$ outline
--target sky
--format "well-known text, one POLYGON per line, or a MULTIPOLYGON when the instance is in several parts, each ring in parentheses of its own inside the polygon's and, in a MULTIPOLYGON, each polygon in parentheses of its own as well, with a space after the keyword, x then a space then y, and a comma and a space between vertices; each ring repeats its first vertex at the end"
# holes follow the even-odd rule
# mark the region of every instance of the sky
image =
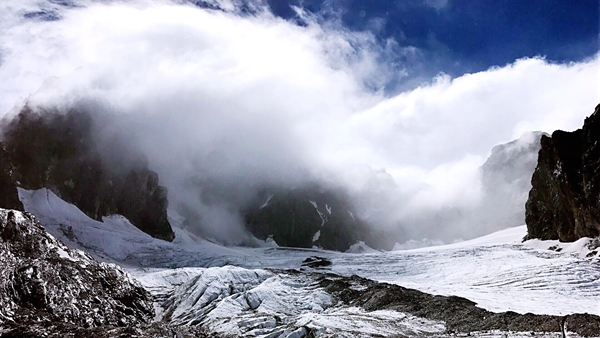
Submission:
POLYGON ((9 118, 24 105, 64 109, 79 107, 93 111, 104 124, 105 138, 118 133, 149 156, 150 165, 169 189, 170 203, 199 211, 203 216, 197 225, 216 239, 234 245, 247 235, 236 212, 257 186, 268 184, 293 187, 315 179, 346 188, 377 227, 403 226, 414 240, 437 235, 445 241, 472 237, 475 219, 488 218, 486 233, 508 225, 495 219, 506 209, 457 222, 443 218, 449 209, 462 214, 479 213, 483 199, 480 168, 495 145, 508 142, 530 131, 575 130, 599 102, 598 3, 590 1, 485 1, 424 0, 420 1, 271 1, 227 0, 196 1, 142 0, 117 1, 67 0, 6 0, 0 3, 0 78, 9 80, 0 82, 0 113, 9 118), (424 222, 422 215, 434 215, 424 222))
POLYGON ((391 57, 400 69, 406 69, 410 74, 400 84, 400 88, 405 88, 402 84, 407 82, 413 85, 441 72, 454 77, 467 73, 483 71, 493 66, 503 66, 525 57, 544 56, 548 61, 559 62, 581 61, 596 54, 598 50, 598 1, 582 1, 537 0, 531 1, 507 0, 494 1, 408 0, 393 1, 387 0, 355 1, 277 1, 269 1, 269 6, 276 15, 292 21, 297 16, 291 6, 298 6, 310 11, 319 17, 320 22, 335 20, 338 24, 352 31, 368 31, 373 33, 379 42, 394 41, 396 50, 412 46, 418 50, 412 55, 394 53, 391 57))

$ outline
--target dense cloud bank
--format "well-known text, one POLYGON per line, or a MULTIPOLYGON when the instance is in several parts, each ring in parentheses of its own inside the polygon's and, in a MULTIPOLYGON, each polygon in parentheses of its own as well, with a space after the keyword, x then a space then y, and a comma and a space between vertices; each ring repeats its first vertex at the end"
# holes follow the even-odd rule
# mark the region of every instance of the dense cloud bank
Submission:
MULTIPOLYGON (((531 130, 575 129, 598 98, 597 70, 599 57, 573 64, 551 64, 540 58, 520 59, 512 64, 452 79, 442 74, 415 89, 392 96, 383 93, 386 82, 399 76, 385 61, 386 48, 370 33, 350 32, 335 25, 319 24, 307 17, 303 26, 277 18, 259 5, 252 14, 237 11, 235 5, 223 1, 225 12, 166 1, 139 1, 106 3, 82 2, 74 6, 55 6, 56 21, 23 16, 36 3, 24 1, 21 7, 0 7, 4 32, 0 37, 0 78, 12 80, 0 83, 0 111, 10 117, 24 105, 67 111, 70 107, 90 111, 104 127, 98 137, 119 136, 128 147, 137 148, 147 155, 151 168, 159 173, 160 184, 169 187, 169 201, 206 235, 234 245, 249 239, 238 210, 266 185, 293 188, 312 181, 343 188, 352 196, 364 219, 384 229, 402 229, 404 239, 437 236, 446 241, 473 236, 472 229, 449 222, 448 211, 477 220, 487 217, 478 208, 483 202, 482 166, 494 145, 512 140, 531 130)), ((489 231, 515 224, 500 224, 486 220, 485 229, 489 231)))

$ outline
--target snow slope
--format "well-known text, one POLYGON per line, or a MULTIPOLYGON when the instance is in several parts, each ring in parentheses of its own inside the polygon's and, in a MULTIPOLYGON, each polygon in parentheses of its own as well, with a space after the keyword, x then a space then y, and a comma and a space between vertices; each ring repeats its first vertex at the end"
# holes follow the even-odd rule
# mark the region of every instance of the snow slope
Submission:
MULTIPOLYGON (((20 196, 27 210, 37 216, 50 232, 71 247, 83 249, 101 259, 119 263, 124 266, 160 298, 169 300, 176 288, 183 288, 191 295, 202 287, 189 284, 193 279, 199 284, 209 267, 226 267, 210 271, 232 282, 233 287, 258 293, 276 289, 281 291, 281 306, 294 299, 297 287, 305 291, 311 287, 267 269, 288 269, 311 270, 301 266, 304 259, 311 256, 325 257, 331 261, 330 271, 342 275, 357 275, 377 281, 384 281, 434 294, 462 296, 476 302, 479 306, 492 311, 514 311, 520 313, 554 314, 583 313, 600 314, 600 267, 598 255, 591 255, 585 244, 576 242, 562 252, 546 249, 556 243, 520 242, 526 232, 526 227, 512 228, 473 240, 447 245, 392 252, 346 253, 333 252, 316 249, 270 248, 227 248, 199 239, 175 224, 176 240, 170 243, 154 239, 138 230, 121 217, 104 218, 104 223, 89 219, 75 207, 61 200, 49 191, 44 189, 35 192, 20 190, 20 196), (240 267, 262 276, 246 285, 230 275, 240 267)), ((303 299, 306 304, 318 304, 324 311, 292 314, 296 323, 310 315, 316 321, 327 320, 325 301, 303 299)), ((221 305, 232 311, 244 307, 232 299, 221 305)), ((214 293, 224 299, 233 295, 225 289, 214 293)), ((186 320, 174 311, 172 316, 182 321, 186 320)))

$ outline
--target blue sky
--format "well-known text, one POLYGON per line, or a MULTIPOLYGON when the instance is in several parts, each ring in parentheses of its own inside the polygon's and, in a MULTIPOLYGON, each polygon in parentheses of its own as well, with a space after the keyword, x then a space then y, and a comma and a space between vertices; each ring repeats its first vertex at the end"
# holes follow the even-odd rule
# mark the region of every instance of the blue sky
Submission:
POLYGON ((408 59, 401 55, 395 55, 397 65, 406 68, 409 74, 408 79, 425 79, 441 72, 454 76, 485 70, 492 66, 503 66, 523 57, 544 56, 548 61, 557 62, 581 61, 598 53, 598 2, 591 0, 574 1, 544 0, 523 1, 517 0, 474 1, 462 0, 373 0, 369 1, 343 0, 324 1, 320 0, 268 0, 273 13, 283 18, 293 20, 298 17, 291 6, 297 6, 317 15, 323 21, 335 20, 347 29, 355 31, 371 31, 383 45, 391 38, 401 47, 414 46, 421 53, 416 57, 408 59))

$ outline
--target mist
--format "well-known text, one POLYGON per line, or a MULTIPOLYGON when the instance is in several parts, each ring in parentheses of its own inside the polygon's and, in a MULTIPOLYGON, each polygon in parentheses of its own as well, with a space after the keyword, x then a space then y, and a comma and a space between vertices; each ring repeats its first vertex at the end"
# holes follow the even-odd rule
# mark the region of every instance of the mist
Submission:
MULTIPOLYGON (((123 140, 123 147, 141 150, 168 190, 171 206, 184 213, 196 231, 226 244, 246 243, 249 237, 237 212, 262 186, 294 187, 316 181, 346 189, 363 215, 373 226, 388 229, 403 228, 413 240, 437 235, 443 241, 472 237, 475 228, 487 233, 511 225, 500 217, 515 206, 480 208, 486 196, 481 168, 495 145, 513 140, 530 131, 575 130, 599 101, 598 56, 578 63, 554 64, 541 57, 521 59, 482 72, 451 78, 443 73, 411 89, 389 93, 390 83, 402 78, 402 70, 389 64, 388 51, 370 32, 350 32, 334 23, 319 23, 297 9, 303 25, 277 18, 258 2, 253 13, 240 13, 234 2, 219 1, 223 11, 168 1, 88 2, 69 7, 53 7, 59 20, 29 20, 21 16, 22 8, 3 8, 0 42, 0 78, 9 80, 0 82, 0 114, 13 115, 24 106, 65 110, 77 108, 92 112, 100 124, 100 138, 123 140)), ((20 6, 37 6, 26 1, 20 6)))

